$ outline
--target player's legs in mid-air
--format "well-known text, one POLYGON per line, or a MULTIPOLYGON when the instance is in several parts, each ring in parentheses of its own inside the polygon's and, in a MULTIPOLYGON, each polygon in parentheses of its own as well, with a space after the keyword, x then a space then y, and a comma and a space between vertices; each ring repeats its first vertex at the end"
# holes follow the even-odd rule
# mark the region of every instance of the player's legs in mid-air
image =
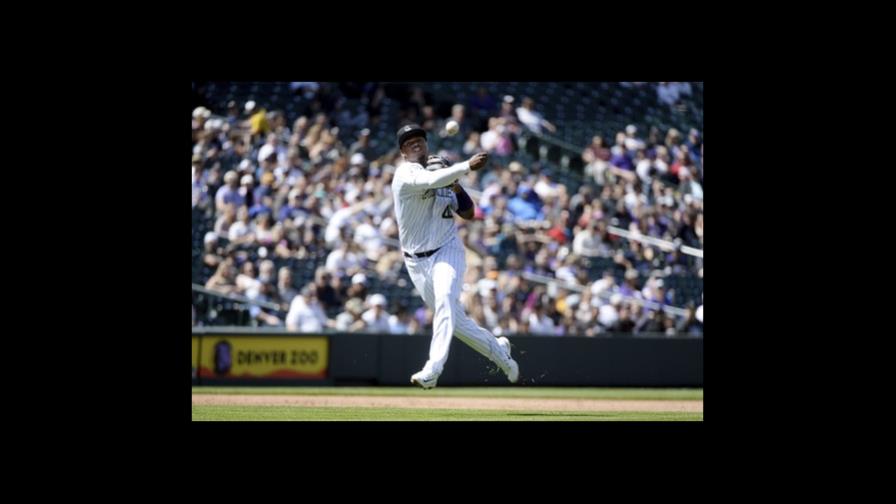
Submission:
POLYGON ((510 356, 510 346, 506 338, 498 339, 467 316, 459 300, 462 279, 465 269, 464 250, 456 238, 428 259, 410 259, 407 263, 411 278, 427 305, 434 311, 433 324, 433 335, 430 347, 429 358, 421 371, 412 376, 411 381, 425 388, 433 387, 443 370, 448 357, 452 335, 456 336, 472 348, 498 365, 508 376, 511 381, 515 382, 518 376, 518 366, 510 356))
POLYGON ((519 372, 517 363, 512 359, 510 343, 507 338, 497 338, 489 331, 480 326, 466 314, 460 302, 456 299, 457 307, 455 314, 455 330, 454 335, 469 346, 499 366, 511 382, 517 382, 519 372))

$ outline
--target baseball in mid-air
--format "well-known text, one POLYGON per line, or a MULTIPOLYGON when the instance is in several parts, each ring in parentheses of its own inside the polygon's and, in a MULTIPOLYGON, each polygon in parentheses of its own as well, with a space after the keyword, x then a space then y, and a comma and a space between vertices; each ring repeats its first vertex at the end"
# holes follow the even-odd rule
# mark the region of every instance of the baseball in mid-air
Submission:
POLYGON ((459 124, 453 120, 449 120, 446 124, 445 128, 447 135, 452 136, 456 135, 459 131, 459 124))

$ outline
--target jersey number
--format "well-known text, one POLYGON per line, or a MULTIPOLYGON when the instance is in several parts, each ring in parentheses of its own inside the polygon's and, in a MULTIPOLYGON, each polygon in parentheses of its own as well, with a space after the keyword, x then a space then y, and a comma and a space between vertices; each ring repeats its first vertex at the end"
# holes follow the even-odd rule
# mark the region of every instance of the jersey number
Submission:
POLYGON ((442 218, 452 219, 453 215, 450 206, 447 206, 442 214, 442 218))

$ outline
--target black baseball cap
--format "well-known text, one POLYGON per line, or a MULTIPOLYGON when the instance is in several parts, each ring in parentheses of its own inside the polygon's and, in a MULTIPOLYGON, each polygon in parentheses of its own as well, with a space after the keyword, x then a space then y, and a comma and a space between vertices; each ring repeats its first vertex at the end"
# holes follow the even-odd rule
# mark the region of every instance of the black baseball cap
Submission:
POLYGON ((416 124, 409 124, 400 128, 397 133, 398 146, 401 148, 402 144, 407 140, 414 137, 420 136, 426 139, 427 135, 426 131, 420 126, 416 124))

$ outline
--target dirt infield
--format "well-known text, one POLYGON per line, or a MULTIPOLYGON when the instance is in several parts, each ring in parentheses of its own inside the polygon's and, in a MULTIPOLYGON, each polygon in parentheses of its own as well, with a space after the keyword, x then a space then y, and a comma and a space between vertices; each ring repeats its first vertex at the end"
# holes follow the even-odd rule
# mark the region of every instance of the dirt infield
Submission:
POLYGON ((332 396, 320 395, 315 396, 283 395, 215 395, 193 394, 192 405, 267 406, 329 407, 413 408, 434 409, 468 409, 487 410, 598 411, 703 412, 703 400, 618 400, 572 399, 516 398, 413 397, 381 396, 332 396))

